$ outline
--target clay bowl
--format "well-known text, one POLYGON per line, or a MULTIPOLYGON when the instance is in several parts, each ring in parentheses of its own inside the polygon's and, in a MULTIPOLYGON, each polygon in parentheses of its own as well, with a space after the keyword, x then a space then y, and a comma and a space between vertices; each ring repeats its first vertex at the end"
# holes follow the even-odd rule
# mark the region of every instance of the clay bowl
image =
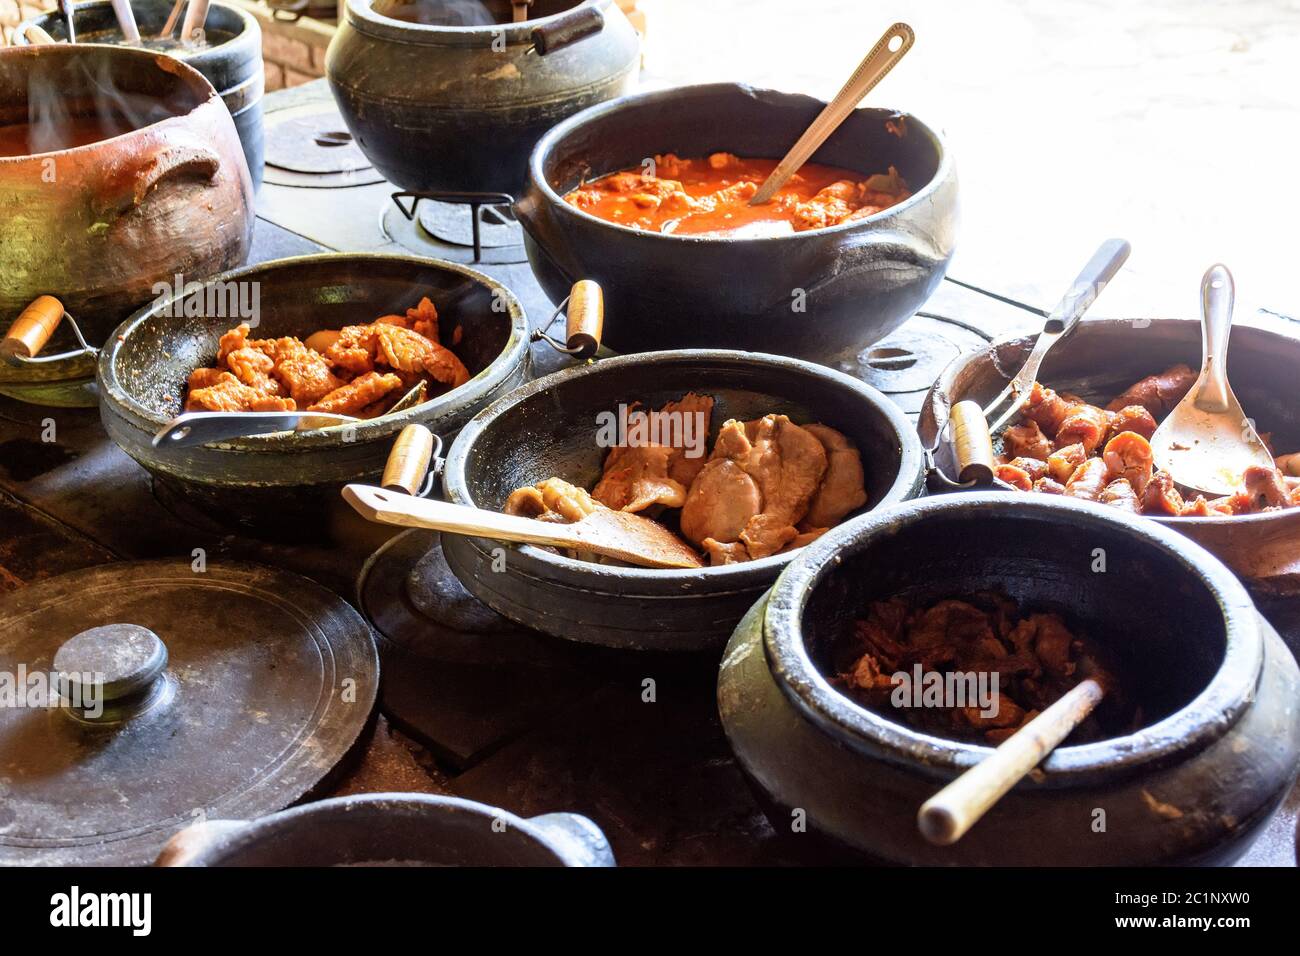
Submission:
MULTIPOLYGON (((1104 404, 1137 380, 1181 362, 1199 370, 1201 359, 1200 323, 1177 319, 1088 319, 1050 353, 1039 376, 1043 384, 1104 404)), ((1258 597, 1300 597, 1300 508, 1238 517, 1149 519, 1173 528, 1207 548, 1245 580, 1258 597)), ((1279 455, 1300 450, 1300 405, 1294 400, 1296 368, 1300 368, 1300 340, 1238 324, 1232 330, 1229 355, 1229 375, 1244 408, 1260 432, 1270 432, 1279 455)), ((945 408, 968 397, 985 404, 1003 389, 1033 345, 1036 334, 1008 336, 958 358, 941 374, 926 400, 918 426, 923 443, 930 448, 945 408)), ((938 452, 945 474, 955 474, 945 442, 938 452)))
POLYGON ((743 768, 766 800, 776 829, 785 832, 795 808, 805 810, 810 830, 878 861, 924 865, 1100 865, 1223 864, 1242 855, 1289 790, 1300 765, 1300 669, 1229 570, 1201 547, 1158 523, 1118 514, 1104 505, 1049 497, 983 492, 926 498, 856 520, 807 547, 736 629, 719 671, 718 700, 724 728, 743 768), (1025 606, 1062 609, 1074 625, 1113 650, 1147 723, 1129 735, 1059 748, 954 845, 937 848, 920 837, 915 817, 922 802, 992 749, 930 735, 858 705, 827 681, 829 648, 873 600, 897 594, 927 602, 998 587, 1025 606), (1105 573, 1093 572, 1099 548, 1105 554, 1105 573))
MULTIPOLYGON (((788 414, 795 422, 822 422, 845 433, 861 450, 870 509, 887 507, 921 491, 921 449, 908 420, 883 395, 855 379, 811 363, 767 355, 729 351, 683 350, 614 358, 558 372, 526 385, 482 411, 460 433, 447 455, 443 484, 449 500, 498 511, 514 489, 554 475, 589 488, 599 479, 606 450, 598 445, 599 415, 635 401, 655 408, 692 390, 716 397, 709 441, 727 418, 749 419, 771 412, 788 414)), ((498 612, 520 624, 569 640, 637 650, 715 650, 723 644, 736 622, 790 560, 786 554, 744 564, 688 571, 630 568, 580 561, 531 546, 510 547, 481 539, 444 534, 443 550, 450 567, 470 592, 498 612), (505 554, 504 573, 493 552, 505 554)))
POLYGON ((498 808, 458 798, 408 793, 354 795, 315 802, 250 821, 213 821, 193 825, 174 836, 159 858, 156 865, 179 866, 614 866, 614 857, 602 832, 587 818, 571 813, 553 813, 525 819, 498 808))
POLYGON ((380 254, 321 254, 272 261, 231 273, 177 299, 164 299, 124 322, 101 353, 98 371, 101 416, 109 436, 154 476, 155 484, 221 522, 270 529, 288 527, 306 515, 319 519, 323 506, 335 503, 340 485, 381 475, 392 440, 407 423, 420 422, 448 437, 481 408, 528 378, 527 322, 521 306, 509 291, 487 276, 460 265, 425 258, 380 254), (194 368, 214 363, 219 336, 240 321, 239 316, 186 316, 187 303, 200 297, 206 304, 214 287, 259 300, 257 337, 307 336, 313 332, 367 321, 414 305, 423 294, 431 297, 448 332, 459 322, 464 338, 454 349, 474 377, 464 385, 407 410, 358 423, 304 432, 281 432, 185 448, 153 448, 151 437, 181 410, 187 377, 194 368))
POLYGON ((673 151, 684 158, 725 150, 746 157, 781 158, 825 104, 812 98, 728 83, 643 92, 590 108, 556 126, 539 141, 531 156, 527 191, 516 207, 532 268, 551 299, 558 300, 576 278, 593 278, 603 286, 610 314, 620 319, 606 334, 610 348, 622 352, 685 347, 740 348, 831 362, 834 357, 882 338, 909 318, 941 282, 954 249, 957 215, 957 182, 953 164, 942 137, 914 116, 880 108, 858 108, 811 159, 872 174, 896 165, 915 193, 908 199, 871 217, 829 228, 770 238, 734 239, 650 233, 606 222, 565 203, 561 196, 584 180, 642 164, 644 158, 673 151))
MULTIPOLYGON (((38 294, 56 294, 79 323, 91 344, 96 345, 135 308, 157 295, 155 285, 182 274, 185 281, 199 281, 242 264, 250 246, 254 219, 252 184, 232 116, 209 82, 196 70, 169 56, 124 47, 48 45, 0 49, 0 130, 20 124, 45 131, 25 144, 36 154, 0 155, 0 259, 8 265, 0 274, 0 321, 5 328, 38 294), (79 121, 95 126, 64 149, 67 139, 47 136, 79 121), (40 119, 58 115, 59 123, 46 126, 40 119)), ((59 383, 92 375, 91 363, 83 359, 15 369, 0 365, 0 389, 39 401, 59 383)), ((61 352, 60 342, 51 343, 50 352, 61 352)))

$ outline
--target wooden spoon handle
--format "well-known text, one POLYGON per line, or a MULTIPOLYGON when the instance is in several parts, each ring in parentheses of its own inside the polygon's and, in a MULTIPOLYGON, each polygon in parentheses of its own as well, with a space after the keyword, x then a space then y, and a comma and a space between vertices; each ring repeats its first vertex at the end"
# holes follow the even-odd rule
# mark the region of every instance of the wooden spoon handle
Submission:
POLYGON ((0 355, 7 360, 11 357, 34 358, 47 343, 64 316, 64 307, 58 299, 49 295, 41 295, 28 305, 13 323, 0 343, 0 355))
POLYGON ((1232 276, 1224 265, 1216 264, 1207 271, 1202 282, 1203 382, 1196 400, 1196 406, 1207 412, 1223 412, 1229 410, 1228 385, 1226 361, 1234 308, 1235 290, 1232 276))
POLYGON ((566 548, 581 547, 584 543, 573 534, 571 526, 547 522, 428 499, 416 498, 400 492, 392 492, 366 485, 350 484, 343 489, 343 497, 367 520, 404 527, 418 527, 477 537, 484 537, 505 541, 566 548))
POLYGON ((852 111, 865 96, 901 59, 913 45, 915 36, 911 27, 900 21, 889 28, 859 65, 844 86, 823 110, 781 161, 751 200, 749 205, 760 205, 767 202, 812 155, 852 111), (890 45, 896 38, 900 41, 897 49, 891 50, 890 45))
POLYGON ((427 427, 418 423, 412 423, 403 428, 389 453, 381 481, 381 487, 386 490, 403 491, 411 495, 418 495, 425 482, 429 467, 434 456, 435 436, 427 427))
POLYGON ((566 313, 566 347, 579 359, 591 358, 599 349, 603 331, 604 309, 603 291, 600 285, 592 280, 583 279, 573 284, 566 313))
POLYGON ((1089 715, 1105 695, 1102 687, 1094 679, 1085 679, 999 746, 994 753, 966 772, 924 803, 918 812, 918 826, 924 838, 937 845, 948 845, 957 841, 1003 796, 1036 766, 1089 715))

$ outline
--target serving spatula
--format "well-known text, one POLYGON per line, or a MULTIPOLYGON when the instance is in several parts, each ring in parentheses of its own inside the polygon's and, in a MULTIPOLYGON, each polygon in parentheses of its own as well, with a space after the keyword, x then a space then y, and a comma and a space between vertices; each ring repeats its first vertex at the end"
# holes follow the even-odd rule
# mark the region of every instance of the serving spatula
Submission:
POLYGON ((820 113, 760 187, 748 204, 752 206, 766 204, 853 111, 858 104, 902 58, 914 44, 915 34, 911 27, 902 22, 894 24, 885 32, 858 66, 844 86, 820 113))
POLYGON ((602 508, 573 523, 555 523, 428 499, 366 485, 351 484, 344 487, 342 495, 354 509, 369 521, 405 527, 428 528, 442 532, 592 552, 643 567, 675 569, 692 569, 704 566, 698 554, 664 527, 636 514, 602 508))
POLYGON ((1246 469, 1254 465, 1273 468, 1273 458, 1228 383, 1228 337, 1232 330, 1232 309, 1235 290, 1227 265, 1213 265, 1201 281, 1201 376, 1150 438, 1156 467, 1166 470, 1178 485, 1213 496, 1227 495, 1236 490, 1246 469))

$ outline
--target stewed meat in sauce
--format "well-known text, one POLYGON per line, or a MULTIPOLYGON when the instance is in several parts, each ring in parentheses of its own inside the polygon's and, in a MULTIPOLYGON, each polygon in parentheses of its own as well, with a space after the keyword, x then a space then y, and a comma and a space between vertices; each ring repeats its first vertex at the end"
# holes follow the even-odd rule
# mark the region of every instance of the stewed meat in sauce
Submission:
POLYGON ((1273 468, 1253 467, 1246 470, 1235 493, 1207 500, 1202 494, 1186 500, 1167 472, 1155 468, 1150 440, 1159 421, 1177 405, 1195 383, 1198 374, 1182 363, 1136 383, 1102 409, 1068 393, 1059 393, 1036 382, 1021 411, 1021 421, 1004 431, 997 478, 1018 489, 1094 500, 1137 514, 1164 516, 1232 516, 1300 506, 1300 454, 1277 457, 1273 468))
POLYGON ((609 174, 571 190, 564 198, 570 205, 610 222, 638 229, 663 233, 741 237, 785 234, 823 228, 871 216, 907 198, 911 191, 893 166, 886 173, 868 176, 847 169, 807 163, 765 204, 750 207, 749 201, 777 164, 776 160, 742 158, 729 153, 715 153, 707 157, 681 159, 673 153, 654 157, 653 164, 609 174))

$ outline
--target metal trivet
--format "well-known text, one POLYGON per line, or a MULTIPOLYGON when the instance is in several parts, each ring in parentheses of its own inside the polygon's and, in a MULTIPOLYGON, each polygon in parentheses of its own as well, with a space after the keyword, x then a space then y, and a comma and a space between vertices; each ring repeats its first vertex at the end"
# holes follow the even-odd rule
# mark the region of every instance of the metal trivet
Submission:
POLYGON ((410 251, 468 264, 512 264, 526 261, 521 227, 512 213, 513 197, 506 194, 479 192, 439 192, 423 193, 400 191, 392 194, 392 205, 386 206, 381 214, 381 228, 386 236, 410 251))

